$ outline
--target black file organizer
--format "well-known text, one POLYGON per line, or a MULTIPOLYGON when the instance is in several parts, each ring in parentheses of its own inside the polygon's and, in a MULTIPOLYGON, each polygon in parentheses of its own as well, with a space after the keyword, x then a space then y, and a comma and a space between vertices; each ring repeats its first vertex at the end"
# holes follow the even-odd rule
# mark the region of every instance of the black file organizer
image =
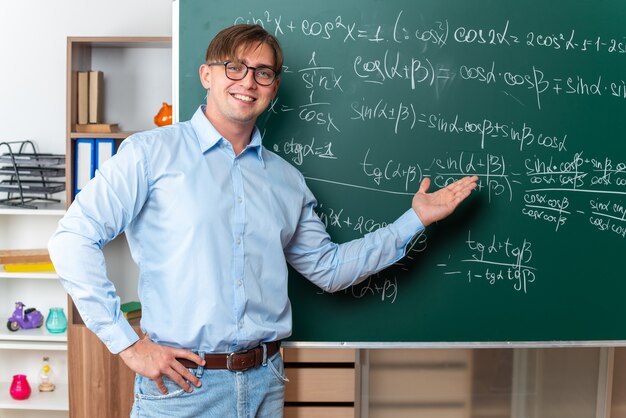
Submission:
POLYGON ((50 180, 56 178, 65 178, 65 155, 37 153, 33 141, 26 141, 0 142, 0 178, 0 193, 6 192, 6 198, 0 198, 0 205, 37 209, 36 202, 60 202, 60 200, 50 197, 54 194, 65 190, 65 180, 50 180))

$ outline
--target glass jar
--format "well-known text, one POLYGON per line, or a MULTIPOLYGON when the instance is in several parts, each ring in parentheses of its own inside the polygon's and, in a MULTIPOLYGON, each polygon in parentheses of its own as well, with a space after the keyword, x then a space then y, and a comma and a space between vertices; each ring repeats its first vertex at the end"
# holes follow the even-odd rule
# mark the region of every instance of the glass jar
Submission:
POLYGON ((13 399, 18 400, 24 400, 28 398, 31 393, 31 389, 27 379, 26 375, 21 374, 13 375, 13 380, 10 389, 10 394, 13 399))
POLYGON ((51 333, 60 333, 64 332, 67 328, 68 321, 64 313, 62 308, 58 307, 51 307, 48 316, 46 320, 46 326, 47 330, 51 333))

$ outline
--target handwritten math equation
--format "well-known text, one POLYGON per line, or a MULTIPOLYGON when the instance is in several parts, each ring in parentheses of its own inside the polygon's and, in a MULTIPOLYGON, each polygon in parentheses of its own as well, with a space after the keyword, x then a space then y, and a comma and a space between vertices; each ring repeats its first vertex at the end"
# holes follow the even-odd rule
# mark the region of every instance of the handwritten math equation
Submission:
POLYGON ((495 234, 482 239, 477 238, 469 231, 465 241, 467 253, 464 257, 456 260, 449 256, 451 263, 440 263, 436 265, 442 269, 445 277, 465 279, 468 283, 477 282, 483 282, 492 285, 508 285, 517 292, 528 293, 530 287, 535 282, 538 269, 532 265, 533 255, 533 244, 525 239, 516 242, 509 237, 501 237, 495 234))
POLYGON ((444 49, 450 43, 485 45, 485 47, 494 46, 542 48, 566 52, 571 51, 591 53, 626 54, 626 36, 618 35, 611 37, 597 35, 590 33, 582 34, 574 28, 542 33, 534 31, 520 30, 513 28, 509 18, 488 26, 471 26, 451 23, 449 19, 443 18, 428 22, 418 22, 403 10, 398 10, 394 18, 382 23, 371 22, 367 24, 339 15, 324 19, 304 18, 300 19, 292 18, 266 10, 257 16, 250 11, 243 16, 237 16, 233 23, 259 24, 278 37, 296 35, 318 38, 324 40, 338 39, 342 43, 357 42, 366 42, 373 43, 392 42, 397 44, 408 43, 420 43, 444 49))
MULTIPOLYGON (((542 96, 551 93, 558 96, 579 95, 626 99, 626 82, 623 78, 608 79, 600 73, 589 76, 566 70, 562 73, 555 73, 538 64, 530 64, 524 69, 510 67, 505 63, 495 61, 463 63, 454 66, 429 56, 429 51, 454 46, 481 48, 507 48, 514 51, 535 50, 545 50, 560 54, 606 54, 617 57, 626 53, 626 36, 622 34, 608 36, 595 34, 586 29, 569 28, 545 33, 534 30, 518 30, 509 18, 478 27, 456 22, 444 17, 429 22, 414 18, 403 10, 398 10, 393 18, 388 18, 384 21, 360 22, 351 17, 339 15, 321 19, 291 17, 266 10, 259 14, 249 12, 235 18, 233 23, 253 23, 261 25, 281 39, 294 37, 313 39, 323 44, 328 43, 367 43, 369 54, 351 57, 351 75, 365 83, 382 84, 397 81, 406 82, 412 91, 423 85, 439 89, 457 78, 467 81, 497 86, 521 105, 527 105, 526 92, 532 91, 532 101, 538 108, 542 109, 542 96), (407 45, 417 52, 413 56, 403 53, 407 45)), ((332 78, 336 88, 344 75, 332 78)), ((312 86, 315 80, 304 80, 312 86)), ((293 71, 287 64, 285 72, 293 71)), ((330 78, 325 81, 327 88, 330 78)))
MULTIPOLYGON (((258 23, 283 41, 298 43, 298 60, 290 61, 287 53, 281 76, 298 94, 277 94, 267 110, 268 119, 279 118, 298 130, 271 138, 271 150, 302 170, 306 181, 371 192, 375 201, 393 195, 411 198, 425 178, 432 180, 431 190, 442 188, 465 176, 479 176, 477 191, 488 210, 505 210, 518 221, 534 226, 527 236, 522 233, 472 229, 469 225, 461 251, 433 261, 439 279, 471 286, 484 284, 527 295, 545 278, 535 263, 536 255, 548 251, 545 237, 558 238, 574 231, 626 245, 626 157, 615 150, 623 149, 625 129, 606 130, 610 138, 588 137, 590 132, 603 136, 606 127, 621 126, 626 102, 626 32, 612 33, 592 27, 555 26, 554 30, 537 29, 534 22, 522 21, 505 15, 470 24, 453 15, 429 19, 401 9, 383 13, 361 14, 322 14, 300 18, 271 10, 241 13, 232 23, 258 23), (533 234, 541 230, 541 239, 533 234)), ((399 277, 410 268, 413 259, 429 250, 427 231, 412 241, 406 256, 392 271, 383 271, 346 291, 356 298, 376 298, 385 303, 393 303, 402 296, 399 277)), ((348 231, 357 237, 374 231, 391 221, 353 212, 332 202, 320 202, 316 212, 329 231, 348 231)))

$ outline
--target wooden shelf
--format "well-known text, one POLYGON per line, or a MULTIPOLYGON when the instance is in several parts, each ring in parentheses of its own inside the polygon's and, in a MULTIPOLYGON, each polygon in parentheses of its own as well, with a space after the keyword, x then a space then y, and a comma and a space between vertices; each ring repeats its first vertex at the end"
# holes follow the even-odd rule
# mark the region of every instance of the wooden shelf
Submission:
POLYGON ((37 388, 38 382, 28 380, 32 391, 29 398, 21 401, 15 400, 9 396, 10 382, 0 382, 0 409, 23 410, 62 411, 69 411, 69 398, 68 385, 64 384, 56 384, 56 389, 52 392, 39 392, 37 388))
POLYGON ((152 48, 171 48, 172 38, 170 37, 127 37, 105 36, 103 37, 68 37, 68 43, 76 45, 87 46, 91 48, 142 48, 148 46, 152 48))
POLYGON ((124 139, 136 132, 124 131, 126 132, 104 133, 97 133, 75 132, 70 132, 70 138, 74 139, 81 138, 102 138, 109 139, 107 138, 118 139, 124 139))

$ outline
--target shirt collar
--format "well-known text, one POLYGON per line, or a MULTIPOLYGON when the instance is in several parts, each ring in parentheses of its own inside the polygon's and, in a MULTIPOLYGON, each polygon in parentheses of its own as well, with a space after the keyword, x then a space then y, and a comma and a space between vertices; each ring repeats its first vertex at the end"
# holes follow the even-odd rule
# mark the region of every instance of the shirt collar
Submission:
MULTIPOLYGON (((203 153, 217 145, 222 141, 226 141, 208 119, 205 114, 205 105, 201 105, 196 111, 191 119, 191 124, 197 136, 201 149, 203 153)), ((257 157, 262 165, 265 166, 262 155, 262 138, 259 129, 255 126, 252 133, 251 140, 246 149, 250 148, 252 150, 256 152, 257 157)))

